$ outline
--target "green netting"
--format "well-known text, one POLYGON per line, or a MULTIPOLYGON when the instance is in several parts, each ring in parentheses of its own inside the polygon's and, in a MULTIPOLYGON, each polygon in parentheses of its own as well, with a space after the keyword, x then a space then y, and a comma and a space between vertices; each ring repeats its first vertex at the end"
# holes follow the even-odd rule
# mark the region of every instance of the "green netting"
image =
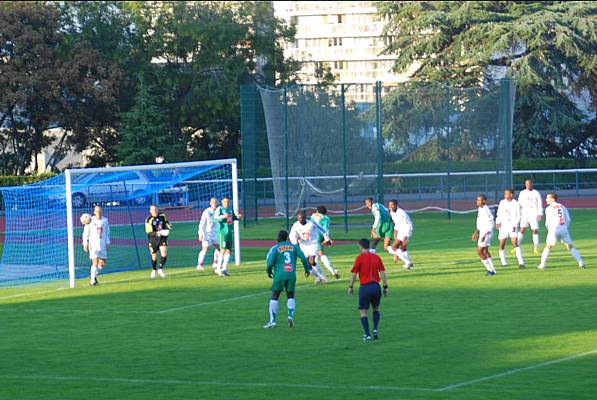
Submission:
POLYGON ((254 217, 279 215, 290 217, 299 209, 325 204, 333 212, 348 214, 361 209, 363 198, 370 195, 381 200, 398 197, 401 202, 412 201, 412 207, 430 205, 456 209, 466 207, 453 200, 464 199, 472 193, 487 192, 491 195, 512 184, 511 147, 514 89, 509 79, 481 88, 463 89, 444 84, 424 84, 410 83, 399 86, 348 84, 324 86, 296 85, 279 88, 265 88, 248 85, 241 87, 241 102, 244 199, 245 215, 254 217))

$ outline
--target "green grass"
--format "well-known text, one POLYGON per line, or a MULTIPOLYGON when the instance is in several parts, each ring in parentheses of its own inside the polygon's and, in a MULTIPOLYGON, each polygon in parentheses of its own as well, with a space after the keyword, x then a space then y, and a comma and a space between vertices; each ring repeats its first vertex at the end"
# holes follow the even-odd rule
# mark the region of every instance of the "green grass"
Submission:
MULTIPOLYGON (((409 251, 416 267, 408 273, 384 256, 389 272, 390 296, 381 302, 380 341, 362 343, 355 297, 346 294, 348 272, 356 253, 356 245, 338 245, 330 249, 329 256, 342 273, 343 279, 325 286, 314 286, 309 278, 298 277, 296 327, 265 330, 270 282, 263 270, 264 248, 243 249, 243 265, 231 268, 232 277, 225 279, 192 270, 196 250, 189 248, 171 248, 170 252, 189 257, 188 268, 170 269, 167 279, 151 281, 146 271, 101 275, 101 287, 90 287, 81 279, 75 289, 64 289, 64 282, 0 289, 0 399, 192 399, 502 399, 593 399, 597 390, 597 352, 551 364, 537 365, 597 350, 597 244, 595 224, 597 210, 573 210, 572 236, 589 268, 582 272, 562 246, 553 251, 546 272, 535 269, 539 257, 530 253, 529 236, 523 245, 528 269, 500 268, 496 277, 486 278, 470 237, 475 215, 456 216, 450 221, 442 214, 414 214, 415 232, 409 251), (449 388, 464 381, 471 384, 449 388)), ((243 238, 273 238, 283 222, 274 219, 243 230, 243 238)), ((353 228, 347 235, 336 225, 334 237, 356 239, 367 234, 367 227, 353 228)), ((370 222, 369 218, 357 218, 355 224, 370 222)), ((285 302, 280 303, 281 316, 285 314, 285 302)))

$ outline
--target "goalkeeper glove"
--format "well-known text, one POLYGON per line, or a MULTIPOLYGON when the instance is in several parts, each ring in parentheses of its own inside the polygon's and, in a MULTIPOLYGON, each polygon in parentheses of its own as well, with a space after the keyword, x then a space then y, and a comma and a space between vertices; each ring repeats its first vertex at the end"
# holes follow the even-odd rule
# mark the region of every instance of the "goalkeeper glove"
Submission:
POLYGON ((310 271, 305 271, 305 277, 309 277, 310 275, 310 271))
POLYGON ((273 273, 268 271, 267 274, 270 279, 274 278, 273 277, 273 273))

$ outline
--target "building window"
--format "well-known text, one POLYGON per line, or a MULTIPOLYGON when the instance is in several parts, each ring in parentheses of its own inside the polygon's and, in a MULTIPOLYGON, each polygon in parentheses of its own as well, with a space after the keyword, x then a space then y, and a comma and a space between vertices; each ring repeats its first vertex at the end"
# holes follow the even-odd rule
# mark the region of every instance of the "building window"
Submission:
POLYGON ((296 16, 291 16, 290 20, 290 24, 293 25, 297 25, 298 23, 298 17, 296 16))
POLYGON ((337 15, 337 23, 343 23, 343 15, 337 15))
POLYGON ((328 39, 328 47, 331 47, 342 46, 342 38, 332 38, 328 39))

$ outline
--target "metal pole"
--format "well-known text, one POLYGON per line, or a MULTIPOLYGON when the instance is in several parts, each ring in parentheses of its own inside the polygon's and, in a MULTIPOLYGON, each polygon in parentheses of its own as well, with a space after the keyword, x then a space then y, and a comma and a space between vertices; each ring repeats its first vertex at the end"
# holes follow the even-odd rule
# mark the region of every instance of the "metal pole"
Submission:
POLYGON ((347 172, 347 147, 346 126, 345 103, 345 88, 344 84, 341 84, 341 106, 342 128, 343 154, 343 172, 344 194, 344 226, 345 232, 348 232, 348 195, 347 172))
POLYGON ((284 123, 285 145, 285 176, 286 214, 286 225, 287 231, 290 227, 290 218, 289 214, 290 210, 289 205, 289 180, 288 176, 289 156, 289 151, 288 128, 288 107, 287 88, 285 85, 284 90, 284 123))
POLYGON ((378 200, 382 203, 384 202, 383 159, 382 125, 382 121, 381 88, 381 81, 376 81, 376 117, 377 151, 377 164, 378 186, 378 200))
POLYGON ((446 181, 447 201, 448 215, 448 219, 451 219, 451 215, 450 211, 451 209, 451 188, 450 183, 451 161, 451 140, 450 117, 451 108, 450 105, 450 93, 449 82, 446 81, 445 87, 446 93, 446 111, 447 145, 447 172, 446 181))
MULTIPOLYGON (((233 202, 233 211, 235 215, 238 215, 239 211, 238 179, 237 163, 235 158, 231 165, 232 192, 233 202)), ((240 238, 240 234, 239 223, 236 219, 233 224, 234 228, 234 243, 235 265, 240 265, 241 259, 240 238)))
POLYGON ((71 178, 71 171, 68 169, 65 170, 66 202, 67 232, 68 254, 69 283, 70 288, 75 288, 75 263, 73 223, 72 189, 71 178))

